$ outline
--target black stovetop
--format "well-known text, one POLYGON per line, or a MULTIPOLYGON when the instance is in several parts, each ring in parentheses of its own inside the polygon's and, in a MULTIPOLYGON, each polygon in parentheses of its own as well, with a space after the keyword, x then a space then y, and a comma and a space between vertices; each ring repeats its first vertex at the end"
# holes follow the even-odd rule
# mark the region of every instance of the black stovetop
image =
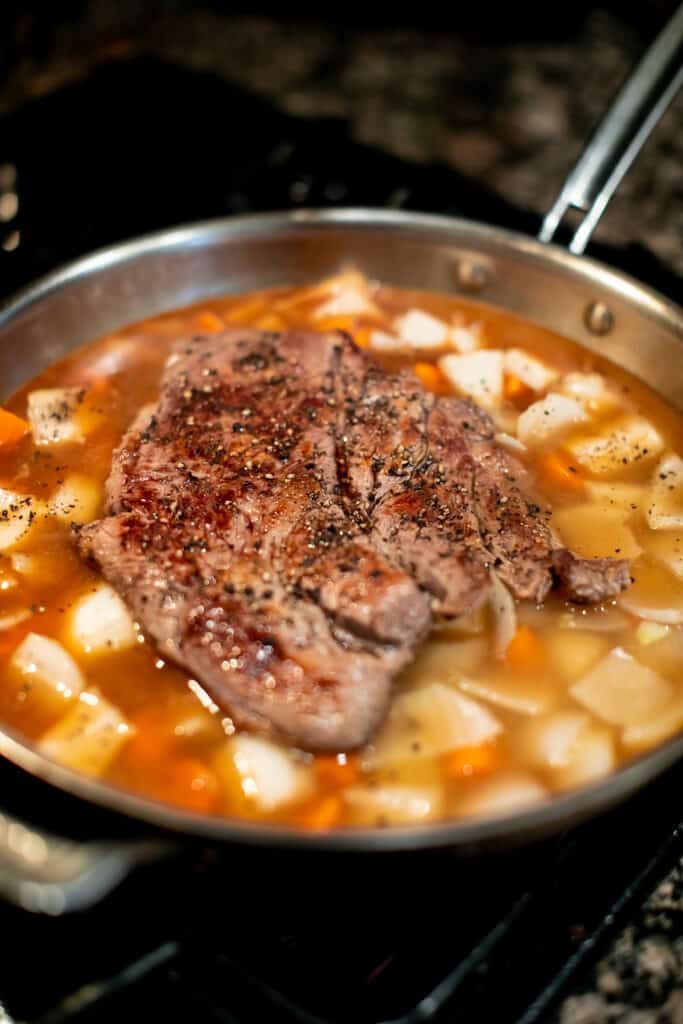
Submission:
MULTIPOLYGON (((293 916, 281 921, 241 912, 236 918, 224 896, 227 866, 202 853, 141 871, 96 909, 64 919, 34 917, 0 906, 0 1001, 15 1019, 42 1024, 158 1020, 174 1022, 275 1022, 486 1021, 525 1024, 556 1019, 564 995, 591 987, 595 963, 622 924, 638 921, 643 898, 683 854, 675 806, 683 771, 674 771, 614 815, 554 842, 521 873, 502 857, 495 885, 471 866, 453 864, 444 874, 443 899, 420 906, 422 862, 418 854, 404 893, 421 911, 403 934, 387 935, 373 918, 372 906, 355 924, 310 928, 293 916)), ((386 205, 466 216, 532 233, 538 228, 536 216, 515 208, 447 168, 412 165, 350 141, 340 123, 292 120, 216 79, 143 60, 105 66, 87 80, 26 107, 0 125, 0 293, 6 295, 53 267, 102 245, 159 228, 213 216, 297 206, 386 205)), ((594 253, 673 297, 681 283, 642 246, 627 251, 598 248, 594 253)))
MULTIPOLYGON (((514 206, 450 167, 414 164, 351 141, 341 120, 317 121, 290 118, 218 78, 180 69, 160 61, 142 58, 105 65, 82 82, 35 101, 0 123, 0 294, 7 294, 53 267, 104 245, 161 228, 217 216, 307 206, 390 206, 462 216, 534 234, 540 225, 536 215, 514 206), (16 216, 3 218, 2 191, 19 195, 16 216)), ((620 250, 595 244, 591 252, 673 297, 681 281, 642 245, 620 250)), ((4 212, 13 213, 13 200, 4 212)))

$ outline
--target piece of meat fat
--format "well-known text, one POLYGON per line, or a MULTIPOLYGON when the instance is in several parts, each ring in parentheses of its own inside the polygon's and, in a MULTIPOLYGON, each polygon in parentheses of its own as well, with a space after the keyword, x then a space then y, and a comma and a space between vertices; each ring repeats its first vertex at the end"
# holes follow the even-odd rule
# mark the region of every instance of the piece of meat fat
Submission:
POLYGON ((598 603, 616 596, 631 584, 630 565, 627 559, 602 558, 588 559, 578 557, 566 549, 556 549, 552 554, 553 571, 569 600, 579 604, 598 603))

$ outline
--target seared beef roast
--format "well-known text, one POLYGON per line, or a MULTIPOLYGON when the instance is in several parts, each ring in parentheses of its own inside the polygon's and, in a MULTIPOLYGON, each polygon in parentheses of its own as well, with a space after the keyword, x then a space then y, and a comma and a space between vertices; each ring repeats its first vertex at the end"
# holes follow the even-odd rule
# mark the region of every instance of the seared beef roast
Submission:
POLYGON ((238 328, 183 343, 169 360, 157 405, 143 409, 117 449, 107 487, 107 517, 80 530, 78 546, 118 589, 164 654, 190 670, 239 725, 275 732, 302 746, 323 749, 351 748, 366 741, 386 711, 392 681, 428 631, 433 612, 454 616, 477 607, 487 596, 492 568, 518 597, 541 601, 557 577, 573 599, 595 601, 618 592, 628 583, 628 564, 607 559, 588 562, 555 548, 541 509, 523 494, 523 467, 493 442, 493 421, 472 403, 430 395, 410 373, 387 374, 342 334, 294 332, 279 335, 238 328))
POLYGON ((630 582, 628 562, 614 559, 584 560, 554 546, 544 511, 524 493, 526 470, 494 440, 495 428, 491 417, 473 402, 451 398, 438 398, 423 389, 411 374, 388 375, 351 343, 343 346, 337 378, 337 457, 343 501, 351 518, 370 536, 377 547, 418 581, 421 587, 434 595, 433 609, 447 616, 457 616, 479 604, 488 589, 490 569, 495 570, 517 598, 542 602, 555 580, 561 582, 570 601, 597 602, 621 592, 630 582))

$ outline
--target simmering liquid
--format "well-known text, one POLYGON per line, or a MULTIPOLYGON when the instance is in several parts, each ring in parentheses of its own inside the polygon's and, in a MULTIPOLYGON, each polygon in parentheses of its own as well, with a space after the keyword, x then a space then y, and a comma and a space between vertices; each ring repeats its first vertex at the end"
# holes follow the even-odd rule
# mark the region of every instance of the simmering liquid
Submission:
POLYGON ((7 403, 0 425, 0 719, 56 760, 122 788, 199 813, 276 821, 307 829, 400 824, 507 813, 598 780, 683 728, 683 429, 680 417, 646 386, 577 345, 513 316, 448 297, 376 286, 351 273, 309 287, 281 288, 207 302, 138 323, 80 349, 30 382, 7 403), (75 552, 71 525, 99 518, 113 450, 142 405, 156 400, 165 361, 177 339, 218 331, 232 323, 276 331, 297 328, 347 331, 389 369, 412 367, 426 387, 440 394, 470 395, 492 413, 500 438, 528 468, 537 498, 553 507, 552 527, 562 543, 580 556, 629 558, 634 583, 616 599, 598 607, 570 605, 553 592, 542 606, 499 598, 460 620, 439 623, 396 685, 391 710, 368 748, 320 757, 239 731, 195 679, 160 656, 114 592, 75 552))

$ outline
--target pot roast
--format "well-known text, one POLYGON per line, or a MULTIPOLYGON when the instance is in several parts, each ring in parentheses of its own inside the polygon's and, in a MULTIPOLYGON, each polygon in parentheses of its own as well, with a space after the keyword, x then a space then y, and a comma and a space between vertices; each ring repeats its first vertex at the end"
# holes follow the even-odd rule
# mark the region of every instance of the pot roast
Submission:
POLYGON ((142 410, 116 450, 107 487, 106 517, 79 530, 77 544, 118 590, 164 655, 188 669, 238 726, 273 732, 304 748, 342 750, 367 742, 387 711, 393 678, 413 657, 436 615, 454 617, 475 609, 487 599, 494 571, 517 598, 540 602, 555 583, 575 602, 595 602, 617 595, 630 581, 628 562, 614 559, 583 560, 555 544, 544 511, 525 492, 524 467, 495 442, 493 420, 472 402, 430 394, 410 372, 388 374, 342 333, 293 332, 278 334, 236 328, 181 343, 167 364, 157 404, 142 410))

